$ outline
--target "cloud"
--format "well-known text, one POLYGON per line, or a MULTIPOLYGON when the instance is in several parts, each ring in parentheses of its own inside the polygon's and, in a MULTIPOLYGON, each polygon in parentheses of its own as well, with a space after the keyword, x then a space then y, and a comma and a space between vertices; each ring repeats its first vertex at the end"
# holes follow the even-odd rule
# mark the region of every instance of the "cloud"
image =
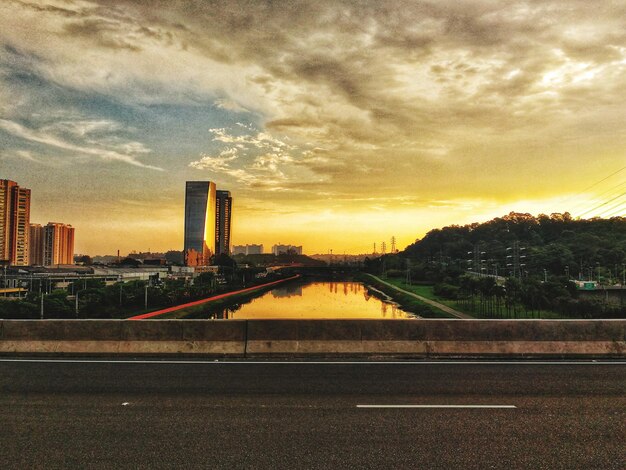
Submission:
MULTIPOLYGON (((133 106, 174 103, 200 107, 208 103, 236 116, 247 111, 259 126, 237 135, 218 131, 232 122, 214 124, 213 143, 240 149, 240 159, 224 162, 221 147, 191 164, 212 171, 227 171, 242 184, 256 184, 262 173, 272 173, 273 181, 282 187, 316 177, 345 194, 375 190, 396 195, 408 190, 422 195, 431 191, 442 197, 475 197, 485 190, 505 199, 534 191, 561 191, 563 186, 584 180, 590 172, 571 173, 557 185, 539 177, 548 161, 563 174, 572 166, 572 154, 594 171, 610 165, 626 143, 623 131, 623 92, 626 87, 626 2, 523 1, 519 0, 410 2, 402 0, 353 2, 332 0, 280 2, 183 2, 159 1, 137 2, 120 0, 114 3, 104 1, 52 3, 5 1, 0 8, 0 40, 27 55, 29 72, 61 87, 107 96, 133 106), (307 143, 328 150, 328 154, 303 155, 307 143)), ((116 148, 116 153, 136 155, 142 152, 116 148)))
POLYGON ((83 146, 71 143, 47 132, 28 128, 16 122, 4 119, 0 119, 0 129, 10 134, 28 141, 34 142, 72 152, 79 154, 95 157, 105 160, 113 160, 144 168, 162 171, 159 167, 143 164, 130 154, 123 154, 111 149, 83 146))
POLYGON ((233 135, 224 128, 213 128, 208 130, 213 136, 213 141, 228 145, 217 155, 203 154, 199 160, 190 162, 189 166, 199 170, 207 170, 217 174, 221 174, 229 176, 239 183, 249 187, 264 188, 273 191, 297 191, 294 185, 299 176, 293 173, 297 168, 294 157, 291 152, 298 151, 296 147, 266 132, 258 132, 251 126, 237 123, 238 127, 251 134, 233 135))
POLYGON ((229 99, 220 99, 213 102, 218 108, 233 112, 240 113, 249 112, 248 110, 240 105, 234 101, 229 99))
POLYGON ((108 119, 77 119, 75 120, 65 120, 55 121, 51 124, 46 125, 42 130, 46 131, 67 133, 79 137, 84 137, 88 135, 94 134, 111 133, 122 130, 123 126, 119 123, 108 119))

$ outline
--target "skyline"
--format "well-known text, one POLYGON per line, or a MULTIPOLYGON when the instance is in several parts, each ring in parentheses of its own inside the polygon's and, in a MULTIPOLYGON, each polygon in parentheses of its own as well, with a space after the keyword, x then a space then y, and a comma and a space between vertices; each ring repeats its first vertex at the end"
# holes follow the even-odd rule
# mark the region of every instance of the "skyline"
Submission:
POLYGON ((394 235, 400 250, 434 227, 483 221, 515 211, 533 214, 585 210, 623 192, 623 171, 595 187, 585 189, 624 168, 626 63, 626 1, 603 5, 566 2, 399 2, 354 4, 349 2, 229 3, 218 7, 202 2, 63 2, 4 2, 0 7, 0 175, 32 190, 31 220, 65 220, 77 229, 76 252, 94 254, 183 248, 184 181, 210 180, 230 189, 238 200, 231 243, 271 245, 281 241, 305 246, 307 253, 363 253, 394 235))

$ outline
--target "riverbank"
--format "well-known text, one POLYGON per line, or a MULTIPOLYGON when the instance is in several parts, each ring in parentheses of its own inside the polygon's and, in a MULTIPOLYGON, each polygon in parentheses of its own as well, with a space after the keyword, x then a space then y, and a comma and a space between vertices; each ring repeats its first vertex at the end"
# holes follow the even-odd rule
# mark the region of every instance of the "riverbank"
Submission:
POLYGON ((207 309, 211 313, 223 310, 226 306, 237 304, 251 299, 288 281, 299 279, 301 275, 296 275, 288 278, 282 279, 236 291, 229 292, 192 302, 156 311, 143 314, 128 318, 128 320, 140 320, 158 317, 158 319, 204 318, 207 313, 207 309))
POLYGON ((354 277, 367 286, 382 292, 398 303, 401 308, 422 318, 458 318, 457 316, 448 311, 444 310, 443 305, 437 307, 436 302, 429 302, 427 298, 420 299, 419 296, 398 289, 373 275, 364 273, 361 273, 354 277))

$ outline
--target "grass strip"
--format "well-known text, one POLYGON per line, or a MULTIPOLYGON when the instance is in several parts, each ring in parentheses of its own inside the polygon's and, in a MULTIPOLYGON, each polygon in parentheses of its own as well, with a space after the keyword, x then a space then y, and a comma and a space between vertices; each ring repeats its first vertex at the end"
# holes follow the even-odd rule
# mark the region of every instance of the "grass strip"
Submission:
POLYGON ((400 305, 403 310, 413 313, 423 318, 456 318, 445 312, 423 302, 411 296, 395 290, 384 284, 378 281, 370 275, 363 273, 359 273, 354 278, 364 283, 366 287, 371 286, 387 295, 400 305))

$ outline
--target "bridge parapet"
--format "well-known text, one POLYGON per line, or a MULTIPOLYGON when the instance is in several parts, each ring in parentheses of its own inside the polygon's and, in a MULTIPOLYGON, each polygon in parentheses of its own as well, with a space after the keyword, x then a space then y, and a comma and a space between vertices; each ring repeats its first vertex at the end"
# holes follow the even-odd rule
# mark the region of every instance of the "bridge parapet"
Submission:
POLYGON ((411 319, 407 320, 164 320, 131 322, 120 320, 0 320, 0 354, 95 355, 163 355, 237 357, 391 356, 420 357, 626 357, 626 320, 470 320, 411 319))

